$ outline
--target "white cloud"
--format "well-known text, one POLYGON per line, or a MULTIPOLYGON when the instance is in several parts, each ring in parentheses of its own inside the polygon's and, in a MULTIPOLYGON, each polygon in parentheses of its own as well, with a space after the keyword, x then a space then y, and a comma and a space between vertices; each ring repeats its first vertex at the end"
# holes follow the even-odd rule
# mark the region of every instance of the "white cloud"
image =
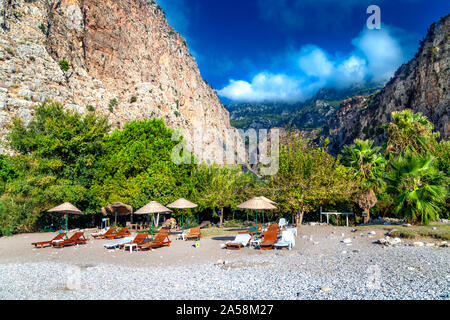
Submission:
POLYGON ((374 81, 383 81, 389 78, 401 64, 405 59, 402 49, 398 41, 390 34, 388 29, 384 28, 379 30, 364 30, 359 37, 353 40, 352 42, 360 52, 359 53, 366 58, 368 66, 368 73, 372 76, 374 81))
POLYGON ((308 45, 304 46, 294 54, 294 64, 288 67, 290 73, 267 71, 259 72, 251 81, 239 80, 230 80, 229 84, 217 92, 221 96, 236 101, 260 102, 265 101, 279 101, 292 102, 305 100, 310 97, 318 90, 325 87, 345 88, 357 83, 368 81, 382 83, 387 81, 394 73, 397 68, 406 60, 399 39, 395 38, 389 28, 385 27, 380 30, 363 30, 352 42, 355 49, 342 57, 336 57, 315 45, 308 45))
POLYGON ((240 80, 231 80, 228 86, 218 91, 219 95, 226 97, 234 101, 258 102, 267 101, 277 101, 292 102, 301 100, 305 98, 306 88, 303 88, 299 80, 283 74, 273 74, 265 72, 261 72, 254 76, 251 82, 240 80))
POLYGON ((299 66, 301 70, 303 70, 306 75, 311 76, 319 77, 321 78, 330 76, 334 71, 334 67, 332 62, 328 58, 325 52, 316 46, 311 45, 307 45, 302 48, 299 54, 299 66))

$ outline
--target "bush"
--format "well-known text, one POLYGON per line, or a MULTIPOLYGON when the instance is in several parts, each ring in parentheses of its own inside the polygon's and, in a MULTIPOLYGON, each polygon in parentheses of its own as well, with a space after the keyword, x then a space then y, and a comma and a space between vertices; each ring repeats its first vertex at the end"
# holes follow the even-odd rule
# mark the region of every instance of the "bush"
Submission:
POLYGON ((112 114, 114 110, 114 109, 118 104, 118 102, 116 98, 114 98, 110 100, 109 105, 109 110, 112 114))
POLYGON ((34 214, 32 210, 32 206, 30 202, 20 203, 11 198, 4 198, 0 200, 0 236, 7 236, 11 235, 15 233, 24 232, 29 232, 33 230, 33 226, 38 218, 38 215, 34 214))
POLYGON ((70 67, 68 61, 64 60, 60 60, 58 63, 61 69, 66 72, 68 71, 70 67))

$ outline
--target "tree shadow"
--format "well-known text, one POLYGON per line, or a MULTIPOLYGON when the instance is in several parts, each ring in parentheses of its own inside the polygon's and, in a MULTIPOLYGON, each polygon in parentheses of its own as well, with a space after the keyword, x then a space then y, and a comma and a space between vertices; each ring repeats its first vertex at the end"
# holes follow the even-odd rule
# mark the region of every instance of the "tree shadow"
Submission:
POLYGON ((221 241, 233 240, 236 238, 234 237, 228 237, 224 236, 221 236, 217 237, 213 237, 211 238, 212 240, 221 241))

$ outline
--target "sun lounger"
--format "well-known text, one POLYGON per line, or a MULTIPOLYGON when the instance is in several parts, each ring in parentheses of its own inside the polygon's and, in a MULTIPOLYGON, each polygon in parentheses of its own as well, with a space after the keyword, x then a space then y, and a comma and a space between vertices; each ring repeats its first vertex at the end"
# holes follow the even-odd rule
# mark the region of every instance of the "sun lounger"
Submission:
POLYGON ((126 236, 130 236, 131 234, 128 229, 129 228, 122 228, 116 233, 114 233, 109 235, 105 235, 104 238, 107 239, 116 239, 126 237, 126 236))
POLYGON ((36 249, 39 245, 42 249, 45 246, 51 246, 53 241, 55 241, 62 240, 66 233, 58 233, 53 239, 49 241, 45 241, 32 243, 30 244, 35 246, 36 249))
POLYGON ((280 230, 278 224, 270 224, 267 231, 265 232, 271 232, 273 231, 277 233, 278 236, 280 234, 280 230))
POLYGON ((52 242, 52 246, 55 248, 61 248, 65 246, 71 245, 86 244, 87 239, 85 237, 83 232, 75 232, 70 238, 62 240, 56 240, 52 242))
POLYGON ((281 240, 274 244, 274 247, 278 248, 282 248, 285 247, 289 249, 287 250, 291 250, 295 245, 295 236, 293 232, 291 231, 283 231, 281 240))
POLYGON ((251 234, 249 235, 254 236, 256 233, 261 234, 262 232, 262 225, 260 224, 258 224, 257 228, 256 225, 251 226, 247 231, 243 231, 237 233, 239 234, 251 234))
POLYGON ((291 227, 293 228, 288 228, 284 231, 289 231, 293 233, 296 238, 297 236, 297 228, 295 227, 291 227))
POLYGON ((200 227, 194 227, 196 228, 191 228, 188 235, 186 236, 186 240, 195 240, 199 238, 201 238, 201 234, 200 227))
POLYGON ((226 247, 226 249, 233 250, 238 250, 248 245, 251 239, 251 235, 249 234, 238 234, 233 241, 232 241, 225 243, 226 247))
POLYGON ((141 250, 150 250, 150 251, 154 248, 159 247, 166 246, 170 247, 171 242, 169 238, 167 233, 163 232, 164 233, 159 233, 155 235, 154 239, 150 242, 144 243, 137 246, 141 250))
POLYGON ((124 249, 126 244, 136 244, 136 246, 138 246, 150 241, 148 237, 148 233, 138 233, 132 241, 124 244, 120 244, 119 247, 119 248, 124 249))
POLYGON ((105 230, 102 232, 96 233, 92 233, 91 236, 95 239, 102 239, 106 238, 106 237, 114 234, 115 232, 115 228, 110 228, 106 230, 105 230))
POLYGON ((263 237, 263 240, 260 245, 260 250, 271 249, 275 248, 274 247, 274 245, 277 241, 277 233, 274 231, 270 231, 272 232, 266 232, 263 237))
POLYGON ((126 237, 121 239, 120 239, 107 243, 106 242, 103 246, 107 249, 113 249, 122 245, 129 243, 133 241, 134 237, 126 237))
POLYGON ((288 225, 288 223, 285 218, 280 218, 280 219, 278 224, 279 228, 286 228, 288 225))
POLYGON ((171 231, 170 228, 166 227, 161 227, 161 230, 160 228, 159 233, 165 233, 169 235, 171 235, 171 231))

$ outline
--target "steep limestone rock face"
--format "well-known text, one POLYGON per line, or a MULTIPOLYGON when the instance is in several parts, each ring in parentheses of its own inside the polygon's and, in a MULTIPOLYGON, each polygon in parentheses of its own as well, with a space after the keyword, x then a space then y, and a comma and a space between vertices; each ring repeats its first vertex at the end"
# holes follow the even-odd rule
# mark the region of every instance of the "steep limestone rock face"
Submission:
POLYGON ((26 122, 30 121, 35 106, 47 99, 52 99, 80 112, 95 109, 97 113, 108 117, 113 127, 121 128, 125 122, 137 119, 162 118, 168 127, 183 129, 192 134, 195 127, 205 129, 203 140, 211 158, 217 158, 223 148, 223 142, 229 135, 230 126, 228 113, 209 84, 201 77, 196 61, 189 53, 185 40, 167 24, 164 14, 159 6, 151 0, 0 0, 0 135, 4 137, 8 125, 14 117, 20 117, 26 122), (66 71, 58 64, 65 59, 71 67, 66 71))
POLYGON ((450 15, 446 15, 439 22, 432 25, 418 52, 412 60, 398 69, 394 76, 379 93, 364 97, 355 97, 342 103, 338 110, 336 115, 323 130, 324 136, 330 137, 330 151, 337 154, 344 145, 353 143, 354 138, 371 139, 380 144, 385 137, 385 132, 380 126, 392 121, 391 112, 406 109, 411 109, 416 112, 421 112, 431 120, 443 139, 448 139, 450 135, 450 124, 449 120, 450 104, 450 15))

